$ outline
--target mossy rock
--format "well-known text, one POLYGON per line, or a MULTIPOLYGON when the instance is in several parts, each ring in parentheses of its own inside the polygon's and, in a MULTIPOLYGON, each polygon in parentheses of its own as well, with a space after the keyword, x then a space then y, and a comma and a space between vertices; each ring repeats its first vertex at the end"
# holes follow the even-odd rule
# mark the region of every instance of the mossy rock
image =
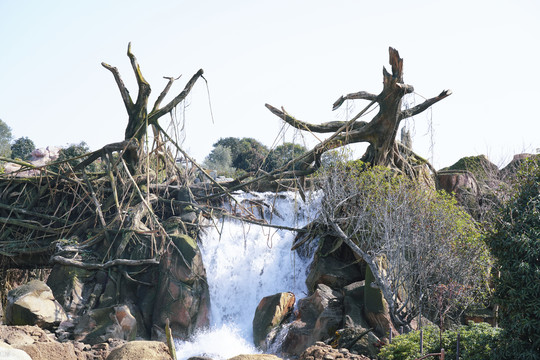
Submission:
POLYGON ((497 177, 499 173, 499 168, 494 164, 484 155, 479 155, 477 156, 464 157, 460 159, 455 163, 449 167, 439 170, 442 171, 468 171, 472 173, 478 181, 485 181, 494 176, 497 177))
MULTIPOLYGON (((85 289, 85 284, 93 279, 95 272, 77 267, 55 264, 47 280, 47 284, 52 291, 56 300, 63 306, 64 310, 69 311, 74 310, 83 305, 84 300, 86 294, 82 295, 85 289)), ((92 281, 91 287, 93 288, 94 282, 92 281)))
POLYGON ((171 238, 176 246, 188 263, 191 263, 198 252, 198 246, 195 240, 189 236, 184 234, 177 234, 175 235, 171 235, 171 238))
POLYGON ((371 285, 375 280, 370 268, 367 265, 366 270, 364 293, 364 303, 366 311, 373 313, 384 313, 386 309, 385 303, 382 292, 379 288, 372 287, 371 285))

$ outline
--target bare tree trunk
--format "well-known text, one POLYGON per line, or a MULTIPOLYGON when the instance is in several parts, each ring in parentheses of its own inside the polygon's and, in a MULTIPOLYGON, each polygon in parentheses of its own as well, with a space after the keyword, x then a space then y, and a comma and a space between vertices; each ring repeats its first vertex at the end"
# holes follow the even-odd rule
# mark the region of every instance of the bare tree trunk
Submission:
POLYGON ((335 133, 331 138, 319 144, 301 158, 305 164, 303 170, 310 169, 313 173, 320 165, 320 159, 323 153, 329 150, 352 143, 366 142, 370 144, 362 160, 373 165, 389 166, 410 173, 412 169, 406 157, 413 156, 419 158, 410 150, 396 142, 396 136, 399 125, 402 120, 420 113, 452 93, 448 90, 443 91, 437 96, 427 100, 423 103, 407 110, 401 110, 401 104, 403 96, 414 91, 413 86, 403 83, 403 60, 396 49, 389 48, 389 59, 392 69, 391 75, 383 66, 383 91, 378 95, 362 91, 342 96, 332 105, 334 110, 340 107, 345 100, 360 99, 372 101, 363 111, 348 122, 334 121, 317 125, 301 121, 287 114, 284 109, 280 110, 268 104, 265 105, 270 111, 295 128, 321 133, 335 133), (379 111, 370 122, 357 121, 373 103, 379 104, 379 111))
POLYGON ((157 125, 159 118, 173 110, 178 104, 184 100, 191 90, 196 82, 203 74, 202 68, 195 74, 192 77, 185 86, 184 90, 166 105, 160 108, 161 103, 168 93, 173 83, 176 79, 173 77, 164 77, 169 80, 166 86, 159 96, 150 112, 148 112, 148 100, 151 92, 151 88, 149 84, 144 78, 137 60, 135 56, 131 51, 131 43, 129 43, 127 51, 138 85, 138 94, 135 104, 122 80, 117 68, 103 62, 102 66, 109 70, 113 75, 120 91, 128 116, 128 123, 125 133, 125 141, 135 141, 138 145, 135 149, 131 148, 126 149, 124 157, 132 171, 139 162, 139 154, 142 144, 142 140, 146 134, 149 125, 157 125))

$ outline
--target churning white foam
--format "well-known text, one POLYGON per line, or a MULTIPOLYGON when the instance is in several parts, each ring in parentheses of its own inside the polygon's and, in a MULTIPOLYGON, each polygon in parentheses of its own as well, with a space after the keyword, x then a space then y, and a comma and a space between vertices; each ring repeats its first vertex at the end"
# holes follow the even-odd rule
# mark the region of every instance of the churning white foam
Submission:
MULTIPOLYGON (((307 292, 305 283, 307 262, 300 259, 296 253, 290 250, 296 233, 247 223, 226 218, 216 222, 215 226, 208 228, 205 235, 201 235, 201 249, 210 291, 211 313, 211 328, 196 333, 190 341, 176 341, 178 359, 186 359, 192 356, 207 356, 216 359, 226 359, 239 354, 254 353, 258 352, 253 343, 252 322, 256 307, 263 297, 277 293, 289 291, 294 293, 297 299, 305 296, 307 292)), ((295 192, 277 194, 269 193, 246 194, 242 193, 235 195, 238 201, 248 208, 250 204, 258 204, 267 222, 278 225, 300 228, 315 219, 319 194, 311 194, 312 200, 304 203, 295 192)))

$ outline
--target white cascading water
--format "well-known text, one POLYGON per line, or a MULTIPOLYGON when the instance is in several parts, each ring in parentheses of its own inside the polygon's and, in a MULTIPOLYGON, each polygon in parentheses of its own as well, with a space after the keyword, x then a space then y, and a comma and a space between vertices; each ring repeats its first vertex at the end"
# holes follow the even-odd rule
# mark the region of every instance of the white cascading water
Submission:
MULTIPOLYGON (((253 345, 252 323, 256 307, 263 297, 281 292, 293 292, 298 300, 306 295, 306 270, 310 260, 301 260, 296 253, 290 250, 296 233, 289 231, 260 226, 226 218, 217 222, 216 226, 208 228, 205 235, 201 235, 201 250, 210 291, 211 311, 210 328, 200 331, 188 341, 176 341, 177 359, 187 359, 193 356, 206 356, 215 359, 225 359, 241 354, 260 353, 253 345)), ((300 228, 316 218, 318 194, 310 194, 311 199, 304 203, 296 193, 288 192, 276 194, 272 193, 239 194, 235 195, 239 203, 247 199, 261 201, 268 206, 264 211, 266 221, 272 224, 300 228)))

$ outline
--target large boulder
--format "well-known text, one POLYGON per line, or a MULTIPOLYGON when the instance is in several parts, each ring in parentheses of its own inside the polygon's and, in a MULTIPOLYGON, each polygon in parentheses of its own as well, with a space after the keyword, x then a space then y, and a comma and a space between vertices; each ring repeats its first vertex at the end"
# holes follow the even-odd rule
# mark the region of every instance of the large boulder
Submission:
POLYGON ((94 274, 95 272, 76 267, 63 265, 55 263, 47 280, 47 284, 51 289, 55 298, 62 306, 66 312, 72 316, 76 315, 86 306, 88 306, 88 301, 94 289, 94 274))
POLYGON ((347 359, 354 360, 369 360, 369 358, 365 356, 351 353, 348 349, 339 348, 335 348, 322 342, 316 342, 315 344, 307 348, 301 355, 299 359, 302 360, 316 360, 347 359))
POLYGON ((350 352, 367 356, 371 358, 376 358, 382 343, 380 339, 373 333, 372 329, 368 329, 360 327, 351 327, 338 330, 336 337, 332 343, 335 347, 348 349, 350 352))
MULTIPOLYGON (((170 319, 170 326, 174 336, 184 339, 188 338, 195 330, 209 325, 209 292, 205 272, 199 247, 194 239, 184 234, 170 232, 170 236, 173 241, 166 250, 161 259, 159 267, 159 281, 154 305, 153 324, 159 328, 164 329, 166 320, 170 319)), ((156 330, 152 335, 155 339, 159 337, 159 334, 156 330)), ((167 230, 168 224, 165 224, 167 230)))
POLYGON ((96 344, 104 342, 110 339, 118 339, 130 341, 135 339, 137 332, 137 322, 129 306, 125 305, 120 305, 103 308, 100 308, 89 311, 79 318, 77 323, 73 331, 75 340, 90 344, 96 344))
POLYGON ((44 282, 37 280, 33 280, 28 283, 18 287, 8 292, 6 311, 6 323, 9 325, 36 325, 45 328, 51 328, 68 319, 61 305, 56 301, 50 288, 44 282))
POLYGON ((52 341, 50 342, 37 342, 29 345, 25 345, 17 347, 27 353, 31 358, 33 360, 48 360, 52 359, 57 360, 78 360, 79 358, 76 352, 73 344, 68 342, 63 343, 52 341))
POLYGON ((228 359, 229 360, 282 360, 278 356, 270 354, 241 354, 243 355, 238 355, 228 359))
POLYGON ((283 321, 293 310, 295 302, 295 297, 293 293, 285 292, 269 296, 263 298, 260 302, 256 309, 253 321, 253 336, 255 345, 264 351, 267 351, 266 339, 271 330, 280 325, 283 321))
POLYGON ((282 353, 287 357, 294 357, 298 356, 308 347, 317 341, 326 340, 333 337, 336 331, 341 328, 343 320, 342 301, 342 294, 323 284, 319 284, 313 294, 306 298, 299 300, 298 305, 299 318, 293 321, 289 326, 289 330, 282 344, 282 353))
POLYGON ((319 250, 315 255, 306 281, 307 288, 310 294, 314 292, 318 284, 324 284, 334 289, 340 289, 345 286, 354 282, 359 281, 364 279, 364 275, 362 269, 350 248, 346 246, 342 245, 335 249, 337 239, 330 237, 326 237, 320 241, 319 250))
POLYGON ((501 180, 504 175, 485 155, 463 157, 452 165, 437 172, 437 177, 439 189, 445 190, 449 193, 454 193, 458 202, 470 213, 474 216, 480 216, 482 211, 483 204, 486 199, 488 204, 497 198, 494 193, 501 184, 501 180))
POLYGON ((360 281, 348 285, 343 288, 343 313, 344 317, 343 322, 345 328, 352 327, 370 328, 365 318, 364 311, 364 297, 365 281, 360 281))
POLYGON ((498 166, 494 164, 484 155, 478 155, 476 156, 464 157, 460 159, 455 163, 447 168, 441 169, 441 171, 464 171, 471 172, 478 181, 482 183, 488 182, 491 179, 499 177, 499 170, 498 166))
POLYGON ((540 154, 534 154, 523 153, 514 155, 513 159, 500 171, 501 178, 505 180, 512 178, 520 167, 527 159, 532 158, 540 158, 540 154))
POLYGON ((0 359, 5 360, 33 360, 28 354, 22 350, 14 348, 6 343, 0 342, 0 359))
POLYGON ((481 196, 481 191, 475 175, 469 171, 442 171, 437 173, 437 178, 439 189, 445 191, 450 194, 454 194, 458 203, 465 207, 468 211, 473 212, 477 210, 481 196))
POLYGON ((378 287, 374 286, 374 276, 368 266, 366 273, 364 292, 364 314, 370 328, 373 328, 376 335, 380 337, 388 337, 391 330, 393 335, 397 336, 398 332, 394 328, 389 313, 388 305, 383 296, 382 291, 378 287))
POLYGON ((134 359, 147 360, 173 360, 165 343, 157 341, 131 341, 111 351, 105 360, 130 360, 134 359))

